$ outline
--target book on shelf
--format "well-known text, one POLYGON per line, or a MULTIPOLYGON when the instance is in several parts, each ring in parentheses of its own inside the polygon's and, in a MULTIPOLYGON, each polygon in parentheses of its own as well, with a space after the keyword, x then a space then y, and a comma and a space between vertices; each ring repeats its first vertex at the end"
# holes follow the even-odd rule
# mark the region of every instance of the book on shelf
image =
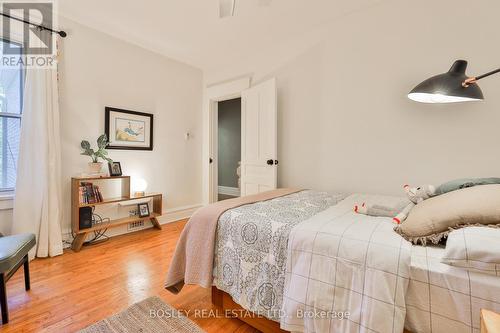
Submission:
POLYGON ((103 197, 101 192, 99 188, 100 187, 89 182, 81 182, 79 188, 79 200, 80 204, 91 204, 98 203, 103 201, 103 197))

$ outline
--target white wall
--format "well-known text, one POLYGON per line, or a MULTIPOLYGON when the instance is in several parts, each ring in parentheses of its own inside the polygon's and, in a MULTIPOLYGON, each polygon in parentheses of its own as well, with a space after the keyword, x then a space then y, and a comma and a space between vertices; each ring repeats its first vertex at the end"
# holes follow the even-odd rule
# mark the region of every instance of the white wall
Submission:
POLYGON ((458 177, 498 176, 500 172, 500 94, 500 76, 492 77, 480 81, 486 100, 478 104, 432 105, 418 104, 407 99, 406 95, 415 85, 432 75, 447 71, 454 59, 469 59, 469 74, 480 74, 500 66, 500 48, 497 43, 500 24, 497 15, 500 10, 500 2, 491 0, 471 1, 458 0, 434 1, 380 1, 377 5, 353 13, 340 20, 318 28, 311 37, 316 44, 284 64, 278 57, 279 48, 262 52, 261 58, 243 59, 223 68, 205 72, 206 84, 253 72, 253 83, 275 75, 278 85, 279 167, 279 185, 352 192, 356 191, 400 194, 402 184, 438 183, 458 177))
POLYGON ((70 196, 70 177, 85 170, 89 159, 85 156, 80 156, 79 142, 84 139, 94 142, 97 137, 104 132, 104 106, 110 106, 154 114, 154 151, 131 151, 109 150, 109 154, 112 159, 121 163, 124 174, 143 178, 149 183, 147 191, 164 193, 164 211, 170 211, 179 208, 195 206, 201 203, 201 127, 202 71, 180 63, 127 43, 63 18, 59 24, 67 31, 69 36, 61 43, 60 82, 60 97, 64 199, 64 229, 69 228, 70 196), (186 141, 185 134, 188 130, 191 134, 190 139, 186 141))
MULTIPOLYGON (((80 140, 86 139, 93 143, 98 136, 104 132, 104 106, 111 106, 154 114, 154 151, 129 151, 109 150, 110 158, 121 162, 124 175, 140 176, 148 182, 148 191, 164 193, 164 211, 174 217, 201 204, 201 128, 202 74, 201 70, 169 59, 66 19, 62 18, 60 24, 68 33, 68 37, 61 42, 59 76, 62 151, 63 214, 63 233, 70 231, 70 178, 86 170, 89 158, 80 154, 80 140), (188 130, 192 137, 186 141, 184 135, 188 130)), ((6 201, 0 208, 0 232, 9 233, 13 210, 2 210, 10 205, 6 201)))

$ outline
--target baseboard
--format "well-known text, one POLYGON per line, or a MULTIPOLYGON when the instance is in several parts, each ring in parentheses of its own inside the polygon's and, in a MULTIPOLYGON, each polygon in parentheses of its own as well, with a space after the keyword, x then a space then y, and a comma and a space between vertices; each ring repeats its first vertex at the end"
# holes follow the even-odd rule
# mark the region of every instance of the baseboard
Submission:
POLYGON ((240 190, 239 188, 223 186, 218 186, 218 192, 219 194, 235 196, 240 196, 240 190))
MULTIPOLYGON (((191 205, 178 207, 165 210, 162 215, 158 220, 162 225, 174 222, 188 218, 198 209, 203 206, 201 204, 191 205)), ((71 246, 71 242, 72 238, 71 231, 67 230, 62 232, 64 248, 68 248, 71 246)), ((115 231, 109 236, 112 237, 129 233, 134 231, 128 231, 125 225, 122 230, 120 227, 111 230, 115 231)), ((153 227, 150 222, 146 222, 150 225, 143 228, 145 229, 153 227)))
POLYGON ((184 219, 189 218, 195 211, 201 207, 202 207, 202 204, 197 204, 195 205, 191 205, 178 207, 164 211, 163 215, 159 218, 158 219, 160 223, 161 224, 165 224, 175 222, 184 219))

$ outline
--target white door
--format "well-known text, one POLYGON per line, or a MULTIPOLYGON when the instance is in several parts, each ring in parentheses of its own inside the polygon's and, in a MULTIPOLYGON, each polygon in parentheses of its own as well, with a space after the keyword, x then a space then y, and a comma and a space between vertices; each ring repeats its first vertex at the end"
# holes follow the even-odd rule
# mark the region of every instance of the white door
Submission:
POLYGON ((242 92, 242 125, 241 127, 242 143, 241 154, 242 152, 241 171, 241 195, 249 195, 274 189, 277 188, 277 97, 276 82, 274 78, 242 92))

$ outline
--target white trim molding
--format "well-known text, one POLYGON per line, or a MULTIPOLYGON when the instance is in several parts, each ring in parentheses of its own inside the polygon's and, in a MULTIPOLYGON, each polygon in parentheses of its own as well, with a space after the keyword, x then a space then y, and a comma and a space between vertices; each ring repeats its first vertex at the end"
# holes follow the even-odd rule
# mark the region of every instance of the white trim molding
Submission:
POLYGON ((230 81, 222 83, 209 86, 206 89, 206 97, 213 101, 222 101, 231 99, 236 98, 240 96, 242 91, 250 87, 250 77, 245 77, 230 81))
POLYGON ((217 139, 215 136, 216 131, 214 129, 217 124, 216 120, 217 116, 217 102, 240 97, 243 90, 250 88, 251 80, 251 76, 245 76, 221 83, 208 86, 204 88, 203 109, 203 120, 202 169, 202 182, 203 204, 205 205, 217 201, 216 195, 217 193, 217 159, 213 157, 217 151, 217 139), (209 164, 209 158, 213 158, 213 164, 209 164))
POLYGON ((234 196, 240 197, 240 190, 239 188, 223 186, 218 186, 218 193, 220 194, 234 196))
POLYGON ((165 224, 174 222, 191 217, 195 211, 201 207, 202 207, 202 204, 197 204, 193 205, 185 206, 178 207, 164 211, 162 216, 158 218, 160 224, 165 224))

